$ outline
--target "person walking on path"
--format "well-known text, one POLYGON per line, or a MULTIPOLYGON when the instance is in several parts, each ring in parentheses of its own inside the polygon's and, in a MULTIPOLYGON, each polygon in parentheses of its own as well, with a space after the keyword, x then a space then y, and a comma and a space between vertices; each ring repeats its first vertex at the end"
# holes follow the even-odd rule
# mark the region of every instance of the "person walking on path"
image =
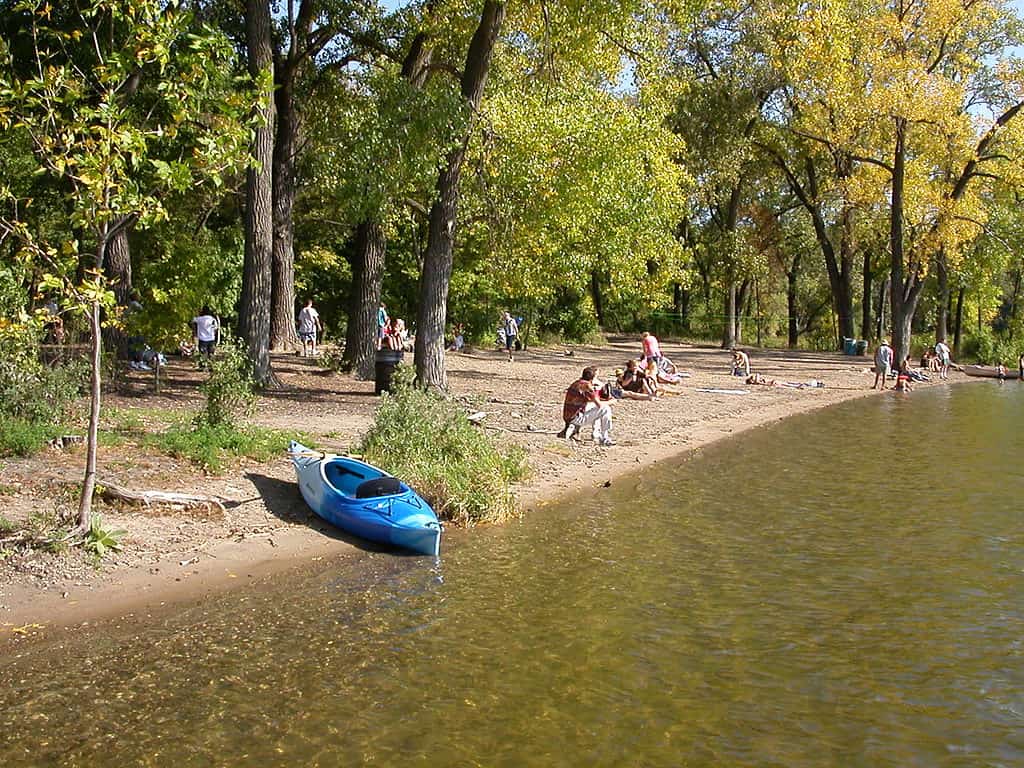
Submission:
POLYGON ((939 367, 940 379, 947 379, 950 366, 951 356, 951 351, 947 344, 943 341, 939 341, 935 346, 935 350, 939 363, 939 367))
POLYGON ((389 317, 385 305, 382 301, 378 308, 377 317, 377 349, 380 350, 382 348, 385 335, 389 322, 389 317))
POLYGON ((303 355, 313 357, 317 355, 317 343, 318 333, 322 333, 323 327, 319 314, 313 306, 313 299, 308 299, 305 306, 300 311, 298 317, 298 334, 303 346, 303 355))
POLYGON ((607 447, 615 444, 610 435, 611 425, 611 407, 600 400, 599 391, 594 385, 598 370, 596 366, 589 366, 583 370, 581 377, 567 388, 563 405, 563 419, 566 427, 557 435, 568 440, 588 425, 592 426, 593 439, 598 445, 607 447))
POLYGON ((876 377, 872 389, 875 389, 881 383, 880 390, 886 390, 886 383, 893 360, 893 350, 888 344, 887 340, 882 339, 875 353, 875 365, 876 377))
POLYGON ((201 357, 199 364, 200 368, 205 368, 205 364, 214 353, 219 334, 220 326, 218 318, 212 313, 208 305, 204 305, 199 315, 193 318, 194 336, 197 342, 198 351, 201 357))
POLYGON ((508 311, 504 311, 502 318, 502 326, 504 333, 504 340, 509 362, 513 362, 513 352, 519 329, 518 324, 508 311))

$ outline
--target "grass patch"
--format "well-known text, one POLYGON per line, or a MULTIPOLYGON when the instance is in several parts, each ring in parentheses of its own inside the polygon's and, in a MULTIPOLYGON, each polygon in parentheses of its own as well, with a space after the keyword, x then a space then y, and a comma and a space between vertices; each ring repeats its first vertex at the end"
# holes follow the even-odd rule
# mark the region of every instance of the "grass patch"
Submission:
POLYGON ((60 434, 60 426, 55 424, 37 422, 0 413, 0 457, 9 457, 13 456, 26 457, 31 456, 41 451, 49 441, 60 434))
POLYGON ((144 442, 159 449, 172 456, 186 459, 211 472, 218 473, 223 471, 226 460, 231 457, 245 457, 264 462, 286 450, 291 436, 279 431, 250 426, 238 426, 227 424, 210 424, 201 422, 197 424, 176 424, 161 434, 148 436, 144 442))
POLYGON ((18 530, 19 528, 18 524, 11 520, 3 516, 0 516, 0 536, 4 535, 8 535, 18 530))
POLYGON ((410 366, 398 366, 393 382, 393 393, 384 395, 376 413, 375 423, 365 437, 360 449, 365 459, 402 479, 417 490, 433 506, 439 517, 466 525, 482 522, 501 522, 519 513, 509 485, 527 474, 526 453, 522 447, 513 445, 500 446, 485 432, 468 421, 464 410, 459 405, 436 394, 412 388, 410 366))

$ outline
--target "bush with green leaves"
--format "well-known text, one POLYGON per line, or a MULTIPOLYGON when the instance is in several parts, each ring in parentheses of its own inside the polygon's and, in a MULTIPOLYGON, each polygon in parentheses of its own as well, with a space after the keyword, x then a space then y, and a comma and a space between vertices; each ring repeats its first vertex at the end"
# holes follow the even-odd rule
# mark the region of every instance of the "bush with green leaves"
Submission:
POLYGON ((1000 362, 1011 368, 1016 368, 1018 357, 1024 349, 1024 344, 1012 342, 1000 335, 986 330, 979 334, 974 334, 967 338, 962 347, 961 358, 969 360, 975 360, 980 363, 988 365, 993 365, 1000 362))
POLYGON ((197 424, 213 426, 234 424, 238 417, 250 413, 256 402, 255 386, 252 376, 252 365, 240 340, 228 337, 209 360, 209 376, 201 388, 206 398, 205 408, 197 419, 197 424))
POLYGON ((72 405, 86 385, 88 373, 87 363, 80 360, 49 366, 40 361, 40 329, 30 321, 0 327, 0 456, 30 456, 42 449, 47 442, 58 435, 72 405))
POLYGON ((414 388, 412 367, 399 365, 392 380, 392 392, 383 394, 373 425, 362 441, 360 450, 365 460, 395 475, 414 488, 433 506, 439 517, 464 525, 486 522, 501 522, 519 513, 509 485, 527 474, 525 449, 516 445, 498 446, 490 435, 468 421, 466 412, 459 404, 436 393, 414 388))
POLYGON ((86 361, 77 360, 49 366, 40 361, 39 330, 29 324, 10 325, 0 330, 0 413, 36 424, 54 423, 63 419, 69 406, 82 392, 87 380, 88 370, 86 361))

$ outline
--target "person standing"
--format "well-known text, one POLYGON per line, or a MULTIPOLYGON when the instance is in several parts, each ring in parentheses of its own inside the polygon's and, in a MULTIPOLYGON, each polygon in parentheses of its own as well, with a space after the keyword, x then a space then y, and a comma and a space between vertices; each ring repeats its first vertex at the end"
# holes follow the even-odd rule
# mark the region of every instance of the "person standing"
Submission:
POLYGON ((591 425, 594 440, 598 445, 608 447, 615 445, 610 435, 611 425, 611 407, 600 400, 599 389, 594 386, 598 371, 597 367, 589 366, 583 370, 581 378, 569 386, 565 393, 563 408, 563 419, 565 426, 558 436, 570 439, 585 426, 591 425))
POLYGON ((1024 351, 1019 356, 1018 360, 1019 378, 1022 381, 1024 381, 1024 351))
POLYGON ((652 360, 658 365, 662 357, 659 341, 654 335, 649 332, 645 331, 642 336, 642 347, 645 363, 652 360))
POLYGON ((504 333, 504 340, 509 362, 513 362, 513 352, 518 334, 518 324, 508 311, 504 311, 502 318, 502 326, 504 333))
POLYGON ((198 316, 192 319, 192 323, 194 330, 194 337, 197 342, 198 351, 201 357, 200 362, 200 368, 205 367, 205 363, 213 355, 219 337, 220 325, 219 320, 211 311, 208 305, 204 305, 198 316))
POLYGON ((377 348, 378 350, 382 348, 384 338, 389 322, 389 317, 386 309, 386 305, 382 301, 378 308, 377 317, 377 348))
POLYGON ((939 362, 939 367, 940 379, 947 379, 950 366, 951 354, 950 349, 944 341, 939 341, 935 346, 935 352, 939 362))
POLYGON ((876 389, 881 381, 880 390, 886 390, 886 382, 893 360, 893 351, 885 339, 882 339, 875 353, 875 363, 876 377, 872 389, 876 389))
POLYGON ((318 335, 323 329, 321 319, 318 312, 313 306, 313 299, 308 299, 305 305, 300 311, 298 317, 298 335, 303 347, 303 356, 316 356, 318 335))

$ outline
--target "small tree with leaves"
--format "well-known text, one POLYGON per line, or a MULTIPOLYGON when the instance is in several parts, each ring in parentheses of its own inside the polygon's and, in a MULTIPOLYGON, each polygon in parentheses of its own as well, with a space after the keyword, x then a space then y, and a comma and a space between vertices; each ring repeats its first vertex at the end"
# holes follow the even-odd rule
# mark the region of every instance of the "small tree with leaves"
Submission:
POLYGON ((91 401, 86 466, 77 519, 79 533, 86 533, 91 523, 91 503, 96 481, 96 449, 101 396, 102 310, 113 305, 110 287, 102 274, 108 245, 126 226, 145 227, 168 217, 167 199, 202 183, 220 184, 222 175, 245 160, 247 95, 224 77, 232 71, 233 48, 223 34, 195 22, 176 0, 94 0, 69 8, 56 8, 47 1, 26 0, 14 4, 10 12, 19 16, 19 34, 4 40, 0 65, 0 130, 26 134, 40 170, 65 191, 71 226, 60 243, 32 227, 26 211, 32 201, 20 201, 7 185, 1 186, 0 232, 22 242, 21 254, 46 272, 45 285, 60 289, 75 310, 87 316, 91 349, 91 401))

